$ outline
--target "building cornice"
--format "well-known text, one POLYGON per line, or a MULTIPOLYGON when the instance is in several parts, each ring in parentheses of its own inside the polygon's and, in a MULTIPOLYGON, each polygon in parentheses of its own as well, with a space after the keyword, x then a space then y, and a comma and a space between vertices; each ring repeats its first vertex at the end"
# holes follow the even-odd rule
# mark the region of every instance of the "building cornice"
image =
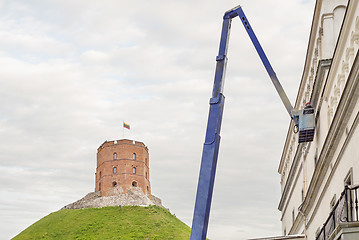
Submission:
MULTIPOLYGON (((314 203, 315 197, 318 193, 319 188, 322 183, 324 176, 329 164, 330 160, 338 146, 337 143, 344 131, 344 123, 348 121, 348 119, 344 117, 349 115, 350 111, 354 104, 351 99, 358 95, 358 82, 357 78, 359 77, 359 53, 357 52, 341 98, 329 129, 328 134, 324 142, 322 150, 318 159, 318 163, 316 169, 315 169, 304 201, 301 208, 303 212, 307 215, 311 207, 314 203)), ((348 30, 343 33, 343 29, 350 29, 349 25, 353 24, 352 18, 355 16, 355 12, 358 2, 349 0, 347 10, 345 14, 338 41, 334 52, 332 65, 329 71, 324 89, 323 90, 322 98, 325 97, 326 90, 331 84, 327 84, 333 77, 334 79, 338 64, 342 62, 343 52, 343 48, 338 48, 339 44, 345 46, 345 41, 348 37, 349 33, 348 30)))
MULTIPOLYGON (((333 58, 331 59, 323 59, 319 60, 318 66, 317 70, 312 64, 313 57, 317 36, 319 29, 319 23, 321 16, 322 1, 318 0, 316 3, 310 37, 303 74, 296 101, 295 107, 298 108, 302 101, 303 95, 307 82, 314 78, 311 75, 308 81, 308 75, 310 72, 313 76, 313 70, 316 70, 315 78, 310 97, 310 102, 313 103, 316 110, 316 122, 318 119, 323 99, 327 100, 325 94, 328 95, 328 89, 331 89, 333 80, 337 77, 337 71, 340 65, 343 54, 347 49, 339 46, 345 46, 346 37, 349 35, 350 27, 346 27, 354 22, 353 18, 356 5, 358 4, 357 1, 348 1, 348 5, 340 31, 338 40, 334 49, 333 58)), ((285 205, 286 200, 289 196, 290 190, 293 184, 293 178, 289 175, 294 173, 291 169, 288 177, 282 192, 282 196, 278 207, 281 211, 285 205)), ((288 149, 292 143, 293 134, 289 128, 279 167, 278 172, 282 174, 288 151, 288 149)), ((294 158, 292 164, 293 165, 298 164, 294 158)), ((316 181, 319 179, 315 179, 313 174, 312 181, 316 181)), ((291 123, 290 128, 294 125, 291 123)))
POLYGON ((320 14, 322 7, 322 0, 317 0, 316 3, 314 12, 313 17, 311 29, 309 38, 306 56, 303 72, 297 95, 297 97, 295 103, 295 108, 299 108, 300 102, 299 102, 302 97, 304 89, 303 85, 305 85, 308 76, 310 72, 310 67, 312 63, 312 58, 316 43, 316 34, 318 33, 318 29, 320 25, 319 23, 320 21, 320 14))
POLYGON ((287 181, 286 182, 280 201, 278 208, 281 212, 283 209, 283 207, 290 191, 292 184, 292 183, 296 176, 296 174, 295 174, 299 164, 301 156, 302 156, 302 149, 306 143, 303 143, 298 145, 293 161, 293 163, 291 166, 287 181))
MULTIPOLYGON (((301 99, 304 89, 303 85, 305 85, 306 80, 310 71, 310 67, 314 49, 315 49, 316 39, 316 37, 315 37, 318 32, 319 25, 320 19, 320 13, 322 4, 322 0, 317 0, 316 3, 313 15, 312 23, 309 37, 308 44, 305 61, 302 75, 297 96, 294 107, 296 110, 299 106, 299 100, 301 99)), ((289 127, 284 147, 282 153, 281 160, 278 169, 278 173, 281 173, 284 165, 285 160, 285 156, 289 147, 290 143, 291 143, 292 135, 293 134, 291 130, 293 129, 294 125, 293 121, 291 121, 289 127)))
MULTIPOLYGON (((296 177, 293 183, 295 185, 296 185, 299 179, 301 171, 302 171, 303 165, 304 164, 300 164, 298 169, 296 173, 296 177)), ((281 218, 280 220, 282 221, 284 216, 284 212, 286 212, 289 205, 289 201, 285 201, 284 204, 284 205, 281 218)), ((293 196, 294 188, 291 188, 291 189, 288 195, 287 199, 292 197, 293 196)), ((291 229, 288 233, 290 234, 291 233, 291 229)), ((299 216, 298 214, 297 216, 299 216)), ((293 229, 293 226, 292 227, 293 229)))

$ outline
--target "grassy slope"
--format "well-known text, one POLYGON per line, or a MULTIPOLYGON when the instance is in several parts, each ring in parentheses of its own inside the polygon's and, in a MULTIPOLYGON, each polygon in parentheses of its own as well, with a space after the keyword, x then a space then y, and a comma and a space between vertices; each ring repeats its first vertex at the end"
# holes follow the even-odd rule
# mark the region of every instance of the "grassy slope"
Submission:
POLYGON ((131 206, 125 207, 112 207, 69 210, 62 210, 52 213, 30 226, 14 238, 23 240, 30 239, 59 239, 63 240, 68 239, 124 239, 128 240, 131 239, 151 240, 156 239, 189 239, 190 233, 190 228, 166 210, 155 206, 143 207, 131 206))

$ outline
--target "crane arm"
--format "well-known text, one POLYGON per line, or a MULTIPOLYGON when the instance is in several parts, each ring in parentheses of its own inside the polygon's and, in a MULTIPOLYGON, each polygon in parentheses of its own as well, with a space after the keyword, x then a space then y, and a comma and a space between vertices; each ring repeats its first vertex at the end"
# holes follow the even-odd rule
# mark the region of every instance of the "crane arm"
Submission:
POLYGON ((298 124, 298 120, 294 119, 293 114, 293 107, 288 98, 271 65, 265 53, 254 32, 252 28, 241 7, 239 5, 239 7, 235 9, 235 10, 243 24, 243 25, 249 36, 262 62, 268 74, 284 105, 288 113, 293 120, 298 124))
POLYGON ((238 16, 241 20, 252 42, 284 105, 290 116, 294 121, 299 130, 299 143, 312 141, 314 134, 314 109, 310 107, 301 111, 294 111, 292 106, 272 67, 244 13, 240 5, 224 13, 219 52, 216 61, 217 61, 212 95, 210 101, 210 106, 205 141, 203 148, 201 164, 197 189, 196 199, 190 240, 206 240, 211 203, 216 170, 220 141, 220 133, 223 113, 224 103, 223 87, 227 61, 227 51, 232 19, 238 16))

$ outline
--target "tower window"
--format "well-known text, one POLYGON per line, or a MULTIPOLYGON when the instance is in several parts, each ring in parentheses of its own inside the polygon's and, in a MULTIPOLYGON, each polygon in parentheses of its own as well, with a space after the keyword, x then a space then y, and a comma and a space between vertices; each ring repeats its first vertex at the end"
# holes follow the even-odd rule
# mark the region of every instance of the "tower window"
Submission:
POLYGON ((113 169, 113 173, 116 174, 117 172, 117 168, 115 166, 113 169))
POLYGON ((137 168, 133 167, 133 174, 136 174, 136 169, 137 168))
POLYGON ((136 160, 136 153, 133 153, 133 160, 136 160))
POLYGON ((100 170, 100 179, 102 176, 102 174, 100 170))
POLYGON ((116 151, 113 155, 113 159, 117 159, 117 154, 116 151))
POLYGON ((112 184, 113 187, 117 187, 117 182, 114 181, 112 184))
POLYGON ((137 182, 135 181, 133 181, 132 184, 133 187, 137 187, 137 182))
POLYGON ((148 179, 148 175, 146 171, 146 179, 148 179))

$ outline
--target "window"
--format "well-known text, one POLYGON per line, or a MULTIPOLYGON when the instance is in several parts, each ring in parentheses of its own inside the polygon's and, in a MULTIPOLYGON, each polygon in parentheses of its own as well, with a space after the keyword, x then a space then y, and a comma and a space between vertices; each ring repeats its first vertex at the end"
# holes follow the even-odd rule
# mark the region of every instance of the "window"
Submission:
POLYGON ((146 175, 145 173, 146 177, 146 179, 148 179, 148 175, 146 171, 146 175))
POLYGON ((136 169, 137 168, 133 167, 133 174, 136 174, 136 169))
POLYGON ((116 174, 117 172, 117 168, 115 166, 113 169, 113 173, 116 174))
POLYGON ((136 153, 133 153, 133 160, 136 160, 136 153))
POLYGON ((113 187, 117 187, 117 182, 114 181, 112 184, 113 187))
POLYGON ((101 191, 101 183, 99 183, 99 191, 101 191))
POLYGON ((117 159, 117 154, 116 151, 113 155, 113 159, 117 159))
POLYGON ((149 191, 149 186, 147 186, 147 191, 149 194, 150 189, 149 191))
POLYGON ((133 187, 137 187, 137 182, 135 181, 133 181, 132 184, 133 187))
POLYGON ((100 170, 100 179, 102 176, 102 174, 100 170))

